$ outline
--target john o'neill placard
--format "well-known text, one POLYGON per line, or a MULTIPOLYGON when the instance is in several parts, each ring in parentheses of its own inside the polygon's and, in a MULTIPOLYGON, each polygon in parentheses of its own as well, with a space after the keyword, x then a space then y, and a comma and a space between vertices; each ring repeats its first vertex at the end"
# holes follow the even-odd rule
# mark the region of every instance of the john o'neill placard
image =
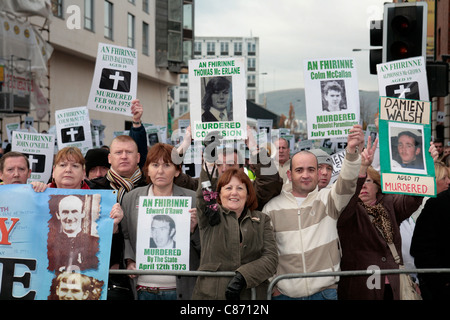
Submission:
POLYGON ((12 134, 12 151, 20 152, 24 154, 28 157, 30 168, 32 171, 30 177, 27 182, 39 181, 40 182, 47 183, 51 177, 54 153, 55 145, 55 136, 50 134, 41 134, 15 131, 12 134))
POLYGON ((190 218, 191 197, 140 197, 139 201, 137 239, 136 250, 136 266, 138 270, 152 270, 189 271, 190 218))
POLYGON ((410 194, 414 195, 431 196, 436 195, 434 162, 429 152, 431 137, 431 102, 425 101, 387 97, 380 97, 379 114, 380 167, 382 182, 382 192, 387 193, 410 194))
POLYGON ((360 111, 359 94, 356 65, 353 58, 333 58, 329 59, 304 60, 305 91, 307 122, 308 139, 323 139, 347 136, 350 129, 360 121, 360 111))
POLYGON ((243 140, 247 138, 246 133, 247 114, 246 99, 246 81, 245 62, 244 58, 229 58, 223 59, 193 60, 189 61, 190 108, 191 114, 192 134, 194 141, 202 141, 210 132, 216 132, 226 140, 243 140))

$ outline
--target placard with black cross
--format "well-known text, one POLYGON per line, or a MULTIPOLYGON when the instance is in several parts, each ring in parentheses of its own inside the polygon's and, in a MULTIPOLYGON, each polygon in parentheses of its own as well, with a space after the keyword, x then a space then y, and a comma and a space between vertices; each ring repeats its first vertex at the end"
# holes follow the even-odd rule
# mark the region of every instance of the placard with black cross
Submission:
POLYGON ((420 100, 419 86, 419 82, 413 81, 415 82, 402 83, 390 85, 386 86, 386 96, 391 97, 403 99, 407 99, 420 100))
POLYGON ((45 173, 46 157, 45 155, 40 155, 23 153, 27 156, 30 164, 30 168, 33 173, 45 173))
POLYGON ((131 77, 131 73, 126 71, 103 68, 99 86, 102 89, 121 92, 126 92, 126 93, 130 92, 131 77))
POLYGON ((62 143, 67 143, 80 142, 85 141, 84 127, 82 126, 77 126, 79 127, 75 127, 65 128, 61 129, 61 139, 62 143))

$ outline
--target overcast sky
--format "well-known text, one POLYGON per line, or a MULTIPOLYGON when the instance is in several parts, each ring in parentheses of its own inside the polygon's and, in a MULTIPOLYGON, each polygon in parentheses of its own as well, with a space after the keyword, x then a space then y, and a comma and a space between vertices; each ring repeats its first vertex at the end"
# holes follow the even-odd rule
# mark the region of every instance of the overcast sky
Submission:
POLYGON ((315 1, 297 0, 195 0, 195 30, 196 36, 206 36, 259 37, 260 61, 260 72, 268 72, 260 78, 261 91, 269 91, 304 87, 303 74, 303 60, 308 59, 314 59, 340 57, 354 57, 358 70, 359 90, 378 90, 377 77, 369 73, 369 51, 352 52, 354 48, 369 49, 369 20, 382 20, 383 8, 383 3, 393 1, 381 0, 319 0, 315 1))

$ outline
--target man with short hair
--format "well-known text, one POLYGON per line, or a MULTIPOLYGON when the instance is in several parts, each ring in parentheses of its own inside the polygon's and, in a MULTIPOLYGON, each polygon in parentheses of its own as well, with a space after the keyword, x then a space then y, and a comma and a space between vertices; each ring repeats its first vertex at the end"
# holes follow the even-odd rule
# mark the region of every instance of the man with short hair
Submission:
POLYGON ((333 162, 331 157, 328 153, 321 149, 313 149, 309 151, 314 154, 316 156, 318 163, 318 186, 319 190, 328 186, 330 182, 333 171, 333 162))
POLYGON ((278 169, 278 172, 284 183, 288 183, 287 171, 289 170, 290 164, 290 153, 289 142, 285 139, 281 137, 275 141, 274 144, 276 148, 277 152, 275 163, 278 169))
POLYGON ((435 139, 434 141, 434 145, 439 154, 439 158, 440 160, 443 156, 444 150, 443 140, 441 139, 435 139))
MULTIPOLYGON (((131 128, 129 136, 123 135, 114 138, 110 145, 108 157, 110 168, 105 176, 87 181, 88 184, 91 189, 98 189, 117 190, 117 202, 121 204, 124 194, 137 187, 143 186, 147 185, 146 178, 141 169, 145 164, 147 153, 147 137, 145 129, 140 120, 143 113, 143 107, 138 100, 133 100, 131 108, 133 116, 133 127, 131 128)), ((123 275, 110 275, 108 283, 109 288, 108 293, 108 300, 118 300, 133 299, 133 295, 128 277, 123 275)), ((112 243, 110 269, 125 269, 123 258, 124 242, 123 235, 119 224, 119 232, 113 235, 112 243)))
POLYGON ((48 238, 48 257, 49 263, 47 268, 51 271, 65 271, 94 269, 98 268, 99 261, 97 255, 99 248, 98 238, 83 230, 83 222, 86 216, 84 201, 81 196, 69 195, 62 198, 55 197, 55 202, 51 202, 57 206, 50 205, 51 214, 55 216, 49 224, 51 226, 48 238), (62 250, 69 248, 71 250, 62 250))
MULTIPOLYGON (((262 210, 270 216, 274 230, 279 252, 279 262, 275 276, 283 274, 340 271, 340 253, 337 229, 337 219, 348 203, 355 191, 361 162, 361 158, 358 152, 358 146, 365 141, 361 125, 355 125, 350 131, 348 138, 347 150, 340 174, 336 182, 329 188, 322 188, 319 192, 318 183, 318 164, 317 157, 309 151, 300 151, 291 158, 291 166, 287 173, 290 182, 282 188, 281 194, 268 202, 262 210)), ((300 300, 336 300, 338 277, 329 277, 296 278, 279 281, 273 291, 273 299, 300 300)))
POLYGON ((175 238, 176 230, 175 221, 168 215, 155 215, 152 220, 151 227, 151 236, 149 244, 150 248, 176 248, 176 243, 175 238))
POLYGON ((31 175, 31 171, 28 159, 24 154, 17 152, 10 151, 4 155, 0 159, 0 181, 2 181, 0 184, 6 185, 13 184, 26 184, 31 175))
POLYGON ((400 159, 398 164, 403 168, 424 169, 424 165, 422 157, 422 153, 421 142, 418 136, 412 132, 407 130, 399 133, 398 136, 397 148, 398 154, 400 159))
POLYGON ((117 199, 120 204, 124 194, 136 187, 146 185, 146 179, 139 167, 140 156, 136 142, 129 136, 122 135, 113 139, 113 140, 110 146, 110 152, 108 155, 108 161, 111 167, 110 168, 105 176, 88 181, 88 183, 91 189, 113 189, 118 191, 117 199))
POLYGON ((55 294, 58 300, 89 300, 89 297, 93 288, 91 288, 92 284, 91 279, 87 276, 79 273, 65 272, 60 274, 59 274, 56 280, 57 284, 55 290, 55 294))

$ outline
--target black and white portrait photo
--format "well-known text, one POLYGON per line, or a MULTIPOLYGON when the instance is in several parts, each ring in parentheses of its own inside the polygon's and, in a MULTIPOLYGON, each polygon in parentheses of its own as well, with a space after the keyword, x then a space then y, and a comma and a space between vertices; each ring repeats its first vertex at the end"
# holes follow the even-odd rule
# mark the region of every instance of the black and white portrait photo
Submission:
POLYGON ((202 79, 202 122, 232 121, 233 121, 232 87, 232 77, 224 77, 220 76, 218 77, 210 77, 202 79))
POLYGON ((322 111, 334 112, 341 111, 347 109, 345 82, 342 80, 334 80, 330 81, 321 81, 322 99, 322 111))

